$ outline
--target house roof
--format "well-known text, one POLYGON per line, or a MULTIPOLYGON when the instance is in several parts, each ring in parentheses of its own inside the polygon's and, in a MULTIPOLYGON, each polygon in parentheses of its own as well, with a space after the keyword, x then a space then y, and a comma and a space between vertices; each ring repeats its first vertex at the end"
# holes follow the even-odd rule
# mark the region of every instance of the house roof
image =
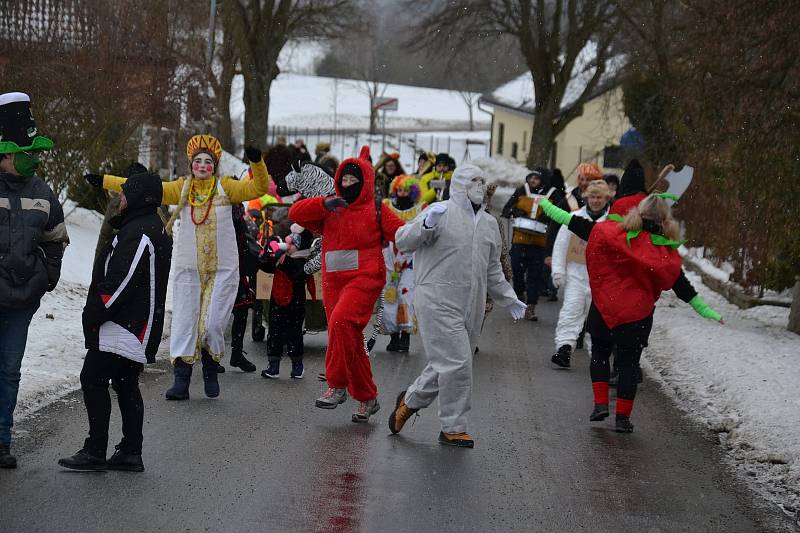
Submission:
MULTIPOLYGON (((527 72, 486 94, 480 96, 480 102, 533 116, 535 103, 534 98, 535 93, 531 72, 527 72)), ((571 79, 566 90, 560 106, 560 113, 567 111, 575 104, 596 71, 596 66, 592 63, 595 57, 596 43, 589 42, 579 55, 574 66, 571 79)), ((618 55, 607 59, 606 64, 606 69, 590 98, 597 97, 618 85, 618 74, 627 61, 624 55, 618 55)))

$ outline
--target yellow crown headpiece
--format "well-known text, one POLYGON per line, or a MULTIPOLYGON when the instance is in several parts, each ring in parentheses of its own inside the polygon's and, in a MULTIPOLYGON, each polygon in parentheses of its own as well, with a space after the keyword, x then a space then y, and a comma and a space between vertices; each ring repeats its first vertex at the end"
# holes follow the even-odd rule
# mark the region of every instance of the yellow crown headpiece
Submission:
POLYGON ((186 151, 189 161, 192 161, 196 154, 201 152, 208 153, 213 156, 217 165, 222 157, 222 148, 220 142, 214 137, 210 135, 194 135, 188 142, 186 151))

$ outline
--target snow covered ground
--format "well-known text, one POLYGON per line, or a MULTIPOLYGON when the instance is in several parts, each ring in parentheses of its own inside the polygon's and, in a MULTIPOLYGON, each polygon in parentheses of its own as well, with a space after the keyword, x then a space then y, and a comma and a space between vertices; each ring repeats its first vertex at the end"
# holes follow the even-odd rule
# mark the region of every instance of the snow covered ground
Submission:
POLYGON ((85 353, 81 316, 89 283, 97 238, 102 220, 98 213, 76 207, 69 201, 64 207, 71 244, 66 249, 63 261, 61 279, 55 290, 44 296, 30 326, 26 350, 22 365, 22 375, 15 418, 20 419, 41 407, 79 387, 79 376, 85 353))
POLYGON ((720 325, 701 318, 670 292, 665 293, 658 304, 650 344, 643 357, 643 365, 648 375, 661 383, 681 408, 715 434, 726 451, 730 463, 755 490, 778 505, 790 516, 800 520, 800 399, 795 393, 800 382, 800 336, 786 331, 789 308, 761 306, 742 311, 703 285, 698 275, 687 273, 689 278, 705 300, 722 314, 725 324, 720 325))

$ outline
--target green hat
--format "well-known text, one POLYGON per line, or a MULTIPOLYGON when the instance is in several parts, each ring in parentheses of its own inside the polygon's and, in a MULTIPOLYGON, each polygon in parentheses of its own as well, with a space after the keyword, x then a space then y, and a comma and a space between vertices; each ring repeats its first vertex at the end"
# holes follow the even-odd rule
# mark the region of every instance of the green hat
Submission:
POLYGON ((9 154, 22 152, 52 150, 54 143, 50 139, 39 135, 30 107, 30 98, 27 94, 18 92, 0 94, 0 154, 9 154))

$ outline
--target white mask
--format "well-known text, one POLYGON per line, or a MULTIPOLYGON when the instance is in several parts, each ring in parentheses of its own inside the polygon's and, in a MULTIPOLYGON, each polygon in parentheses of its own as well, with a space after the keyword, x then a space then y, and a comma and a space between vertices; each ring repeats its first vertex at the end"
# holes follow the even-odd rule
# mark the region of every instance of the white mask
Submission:
POLYGON ((467 188, 467 196, 472 203, 478 205, 483 204, 485 197, 485 185, 483 181, 478 181, 474 182, 470 182, 467 188))

